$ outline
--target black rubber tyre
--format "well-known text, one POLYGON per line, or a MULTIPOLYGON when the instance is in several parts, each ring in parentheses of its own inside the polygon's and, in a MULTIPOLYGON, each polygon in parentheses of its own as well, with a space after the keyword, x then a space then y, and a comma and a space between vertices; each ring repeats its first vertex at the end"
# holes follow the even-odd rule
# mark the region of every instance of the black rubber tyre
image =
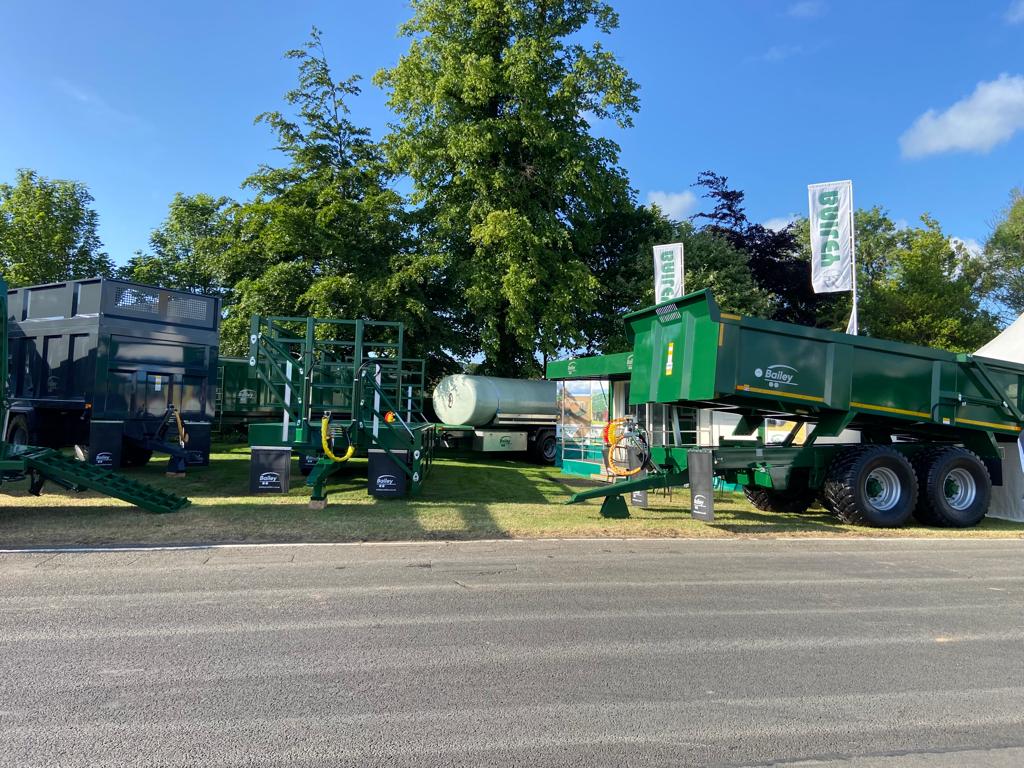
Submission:
POLYGON ((807 489, 788 489, 783 491, 748 485, 743 487, 743 492, 748 501, 757 509, 761 511, 781 513, 804 513, 813 504, 815 497, 814 492, 807 489))
POLYGON ((30 444, 30 436, 27 417, 23 414, 11 415, 8 426, 6 441, 12 445, 25 446, 30 444))
POLYGON ((153 452, 152 450, 143 449, 126 440, 122 442, 121 465, 125 467, 141 467, 146 465, 151 459, 153 452))
POLYGON ((972 452, 961 447, 945 446, 924 449, 914 456, 912 461, 921 490, 913 514, 918 521, 927 525, 964 528, 976 525, 986 514, 991 498, 991 479, 985 464, 972 452))
POLYGON ((543 431, 538 434, 532 446, 532 454, 534 459, 537 463, 550 466, 554 465, 557 455, 557 440, 553 431, 543 431))
POLYGON ((829 468, 824 487, 824 494, 828 507, 842 522, 879 527, 901 527, 908 521, 917 503, 918 483, 913 467, 904 456, 889 446, 881 445, 863 445, 845 449, 837 455, 829 468))

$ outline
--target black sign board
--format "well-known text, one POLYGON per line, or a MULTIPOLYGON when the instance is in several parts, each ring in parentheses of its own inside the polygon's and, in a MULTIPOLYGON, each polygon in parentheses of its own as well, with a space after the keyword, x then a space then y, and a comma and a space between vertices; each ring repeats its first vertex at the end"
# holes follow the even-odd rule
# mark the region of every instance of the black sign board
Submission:
POLYGON ((406 496, 408 486, 408 474, 396 463, 396 459, 408 463, 408 452, 402 451, 392 451, 390 455, 383 450, 373 449, 368 452, 368 491, 370 495, 381 498, 406 496))
POLYGON ((703 449, 694 449, 687 451, 687 460, 691 497, 691 514, 692 518, 708 522, 714 521, 713 470, 713 454, 711 450, 703 449))
POLYGON ((288 493, 290 482, 291 454, 291 447, 253 447, 251 451, 250 472, 250 493, 259 494, 276 493, 288 493))

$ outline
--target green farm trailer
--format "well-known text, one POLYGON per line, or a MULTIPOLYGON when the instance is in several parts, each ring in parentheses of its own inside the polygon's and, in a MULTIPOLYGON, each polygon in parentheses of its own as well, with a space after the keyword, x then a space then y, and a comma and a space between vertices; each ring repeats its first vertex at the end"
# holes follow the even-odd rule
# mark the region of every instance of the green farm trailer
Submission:
POLYGON ((254 316, 251 321, 249 367, 264 386, 262 406, 278 410, 281 418, 275 422, 250 423, 248 431, 251 452, 287 449, 299 456, 300 468, 311 491, 310 507, 322 508, 327 502, 326 483, 353 455, 366 454, 369 458, 369 491, 380 496, 418 494, 432 461, 435 434, 433 425, 422 419, 425 361, 404 357, 404 325, 398 322, 292 317, 254 316))
MULTIPOLYGON (((30 493, 37 495, 41 494, 45 481, 76 492, 91 489, 103 494, 121 499, 152 512, 172 512, 189 505, 189 500, 133 480, 96 465, 67 456, 52 448, 40 447, 0 440, 0 484, 28 479, 30 493)), ((9 319, 6 282, 0 279, 0 317, 4 326, 0 332, 0 435, 8 434, 9 409, 7 385, 8 370, 7 326, 9 319)))
MULTIPOLYGON (((987 511, 993 484, 1002 484, 1002 451, 1015 451, 1024 421, 1024 365, 721 312, 706 289, 625 316, 627 335, 632 344, 629 404, 658 403, 733 411, 741 418, 732 436, 713 449, 713 474, 743 487, 747 497, 759 510, 804 512, 816 499, 845 522, 891 527, 904 525, 912 515, 925 524, 964 527, 978 523, 987 511), (794 429, 780 442, 764 441, 765 419, 792 421, 794 429)), ((623 494, 689 483, 688 456, 694 445, 650 446, 646 459, 648 474, 574 494, 569 503, 603 497, 602 513, 609 515, 627 514, 623 494)), ((578 370, 601 369, 603 357, 551 362, 547 378, 571 380, 578 370)))

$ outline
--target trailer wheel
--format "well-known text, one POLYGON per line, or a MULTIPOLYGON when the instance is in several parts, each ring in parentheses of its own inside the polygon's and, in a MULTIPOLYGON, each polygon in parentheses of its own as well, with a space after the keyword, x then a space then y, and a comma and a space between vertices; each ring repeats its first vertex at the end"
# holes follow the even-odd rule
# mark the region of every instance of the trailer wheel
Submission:
POLYGON ((815 499, 814 492, 807 489, 797 489, 777 490, 748 485, 743 487, 743 492, 748 501, 757 509, 761 511, 781 513, 793 513, 802 514, 811 506, 815 499))
POLYGON ((917 502, 918 484, 913 467, 904 456, 889 446, 879 445, 865 445, 847 449, 840 453, 830 466, 824 487, 828 506, 844 523, 869 525, 877 527, 902 527, 910 517, 917 502))
POLYGON ((557 455, 557 442, 554 432, 548 431, 539 433, 533 447, 534 458, 538 463, 548 465, 554 465, 557 455))
POLYGON ((17 446, 24 446, 29 445, 29 432, 28 421, 25 415, 21 414, 11 416, 8 426, 8 431, 6 437, 6 441, 11 444, 17 446))
POLYGON ((153 450, 143 449, 126 440, 122 442, 121 464, 125 467, 141 467, 147 465, 151 458, 153 450))
POLYGON ((913 462, 921 489, 920 497, 914 511, 915 518, 923 524, 950 527, 971 527, 980 522, 987 512, 991 497, 991 480, 987 469, 982 461, 972 452, 962 448, 950 446, 923 450, 916 455, 913 462))

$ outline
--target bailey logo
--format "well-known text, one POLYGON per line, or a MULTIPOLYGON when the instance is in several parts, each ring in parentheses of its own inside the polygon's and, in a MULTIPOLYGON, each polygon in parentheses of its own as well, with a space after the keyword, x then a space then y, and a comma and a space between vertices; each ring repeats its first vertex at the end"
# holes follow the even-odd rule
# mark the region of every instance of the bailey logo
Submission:
POLYGON ((396 476, 387 474, 385 475, 379 475, 376 479, 376 486, 377 490, 386 491, 397 491, 397 485, 396 476))
POLYGON ((499 446, 503 448, 509 448, 511 445, 511 437, 506 435, 499 438, 499 446))
POLYGON ((626 370, 632 371, 633 367, 634 357, 633 353, 630 353, 626 360, 626 370))
POLYGON ((570 376, 575 375, 577 369, 576 367, 576 363, 573 359, 573 361, 569 361, 567 368, 568 373, 570 376))
POLYGON ((100 452, 95 455, 94 459, 94 463, 98 465, 111 465, 113 462, 112 454, 109 452, 100 452))
POLYGON ((793 386, 797 386, 795 379, 798 372, 794 367, 782 364, 773 364, 763 370, 760 368, 755 369, 754 374, 755 378, 763 378, 770 388, 777 389, 782 385, 793 386))
POLYGON ((255 390, 251 389, 240 389, 237 394, 237 399, 239 403, 251 403, 255 402, 256 396, 255 390))
POLYGON ((692 502, 693 511, 698 512, 706 510, 707 506, 707 498, 702 494, 698 494, 693 497, 692 502))
POLYGON ((259 482, 261 486, 267 486, 277 484, 280 482, 280 474, 273 472, 263 472, 259 477, 259 482))

